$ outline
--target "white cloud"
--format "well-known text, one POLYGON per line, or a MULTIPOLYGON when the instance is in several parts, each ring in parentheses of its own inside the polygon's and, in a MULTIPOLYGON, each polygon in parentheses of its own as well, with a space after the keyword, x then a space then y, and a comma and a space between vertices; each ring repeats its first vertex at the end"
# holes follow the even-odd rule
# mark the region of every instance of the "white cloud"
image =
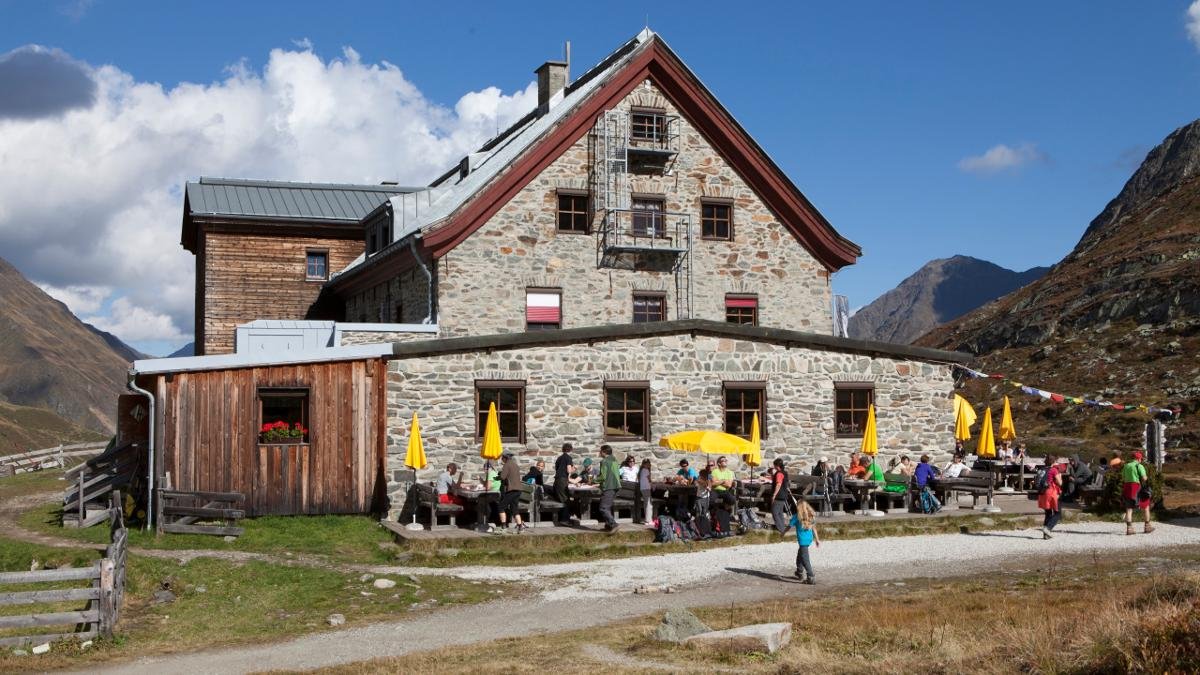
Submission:
POLYGON ((112 293, 112 288, 104 286, 87 286, 75 285, 62 288, 55 287, 44 284, 38 284, 41 289, 53 298, 65 304, 71 312, 77 316, 85 314, 94 314, 100 310, 104 302, 112 293))
POLYGON ((995 145, 980 155, 966 157, 958 162, 958 168, 963 171, 974 173, 993 173, 1010 169, 1015 169, 1033 162, 1045 160, 1045 155, 1032 143, 1024 142, 1014 147, 1003 144, 995 145))
POLYGON ((1186 16, 1186 27, 1189 37, 1196 47, 1200 50, 1200 0, 1194 0, 1187 9, 1186 16))
POLYGON ((220 80, 206 84, 183 83, 168 89, 156 83, 142 82, 114 66, 86 67, 97 87, 92 105, 53 116, 0 120, 0 252, 20 270, 78 312, 90 314, 99 309, 100 289, 111 292, 111 314, 88 320, 126 340, 189 338, 192 330, 194 257, 179 246, 183 183, 200 175, 310 181, 424 184, 536 105, 536 83, 509 95, 493 87, 466 94, 450 108, 428 100, 393 63, 364 63, 355 51, 346 47, 339 58, 323 60, 303 41, 294 49, 274 49, 260 72, 234 63, 220 80))

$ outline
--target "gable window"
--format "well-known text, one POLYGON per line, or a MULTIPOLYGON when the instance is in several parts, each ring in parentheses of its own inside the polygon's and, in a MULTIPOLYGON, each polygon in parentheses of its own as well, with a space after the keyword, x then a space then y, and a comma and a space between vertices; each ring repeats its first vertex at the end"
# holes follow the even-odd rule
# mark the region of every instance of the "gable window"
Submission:
POLYGON ((526 289, 526 331, 543 330, 561 329, 561 290, 555 289, 526 289))
POLYGON ((303 444, 309 441, 308 412, 309 389, 300 388, 279 389, 258 389, 259 413, 259 444, 303 444))
POLYGON ((484 381, 475 382, 476 441, 482 440, 485 430, 490 405, 495 402, 497 413, 497 420, 502 441, 521 443, 525 443, 525 381, 484 381))
POLYGON ((313 250, 306 251, 306 280, 318 280, 323 281, 328 279, 328 255, 327 251, 313 250))
POLYGON ((631 200, 632 234, 635 236, 665 238, 664 207, 664 202, 663 198, 643 197, 635 197, 631 200))
POLYGON ((834 383, 836 436, 841 437, 861 437, 864 431, 869 407, 874 402, 874 384, 867 382, 834 383))
POLYGON ((666 298, 664 293, 652 292, 633 293, 633 323, 641 323, 663 321, 667 320, 666 298))
POLYGON ((732 295, 726 295, 725 301, 726 311, 726 322, 734 324, 758 325, 758 300, 756 296, 750 295, 732 295))
POLYGON ((658 143, 665 141, 666 135, 666 117, 664 112, 659 110, 641 110, 633 109, 630 114, 630 138, 635 141, 648 141, 658 143))
POLYGON ((723 240, 732 240, 732 205, 728 203, 706 201, 701 203, 701 236, 706 239, 723 240))
POLYGON ((758 415, 761 438, 767 438, 766 391, 766 382, 723 382, 724 432, 750 439, 754 415, 758 415))
POLYGON ((589 230, 588 221, 588 194, 581 192, 571 192, 559 191, 558 196, 557 228, 558 232, 588 234, 589 230))
POLYGON ((604 386, 605 405, 604 410, 604 440, 649 441, 649 384, 645 382, 606 382, 604 386))

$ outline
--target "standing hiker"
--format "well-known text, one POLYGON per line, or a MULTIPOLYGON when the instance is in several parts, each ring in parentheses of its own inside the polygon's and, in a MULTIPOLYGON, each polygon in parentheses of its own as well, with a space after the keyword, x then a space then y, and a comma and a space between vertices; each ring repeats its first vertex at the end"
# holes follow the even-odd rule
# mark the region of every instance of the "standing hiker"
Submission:
POLYGON ((1047 540, 1052 538, 1050 533, 1058 523, 1061 517, 1059 500, 1062 490, 1062 477, 1060 467, 1054 455, 1048 454, 1045 460, 1046 469, 1043 476, 1039 477, 1037 486, 1038 492, 1038 505, 1044 512, 1044 523, 1042 528, 1043 538, 1047 540))
POLYGON ((616 494, 621 488, 620 468, 614 457, 612 447, 606 444, 600 447, 601 460, 598 479, 602 494, 600 504, 600 512, 605 522, 604 532, 615 532, 618 526, 612 511, 616 494))
POLYGON ((786 533, 789 526, 789 502, 791 498, 789 477, 785 469, 784 461, 780 458, 776 458, 773 462, 772 488, 771 509, 775 528, 782 534, 786 533))
POLYGON ((1144 517, 1144 533, 1151 533, 1154 529, 1150 521, 1150 509, 1152 493, 1146 469, 1142 463, 1143 455, 1142 451, 1134 451, 1132 460, 1127 462, 1121 467, 1122 477, 1122 494, 1125 510, 1126 535, 1134 535, 1132 515, 1134 509, 1142 510, 1144 517))

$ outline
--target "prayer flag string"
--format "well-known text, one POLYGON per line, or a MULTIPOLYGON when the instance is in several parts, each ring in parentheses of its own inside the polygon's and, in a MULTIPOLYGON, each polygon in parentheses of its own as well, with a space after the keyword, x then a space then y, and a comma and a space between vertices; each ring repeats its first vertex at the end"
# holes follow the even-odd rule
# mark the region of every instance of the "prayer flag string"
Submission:
POLYGON ((1027 385, 1010 379, 1000 374, 988 374, 962 366, 955 366, 958 370, 968 377, 1000 380, 1024 393, 1057 403, 1065 403, 1075 405, 1083 405, 1115 411, 1122 411, 1129 412, 1138 411, 1153 414, 1164 413, 1174 417, 1180 413, 1180 409, 1137 404, 1121 404, 1099 399, 1089 399, 1084 397, 1063 395, 1027 385))

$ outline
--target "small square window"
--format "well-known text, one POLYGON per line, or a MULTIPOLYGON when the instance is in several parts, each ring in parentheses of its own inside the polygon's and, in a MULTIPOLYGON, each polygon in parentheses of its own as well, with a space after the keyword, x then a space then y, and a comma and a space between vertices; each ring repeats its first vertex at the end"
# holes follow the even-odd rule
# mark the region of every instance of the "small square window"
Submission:
POLYGON ((605 383, 604 436, 605 440, 650 441, 649 411, 650 391, 647 383, 605 383))
POLYGON ((726 295, 726 323, 752 325, 758 325, 758 302, 756 296, 740 295, 726 295))
POLYGON ((724 432, 750 439, 754 415, 758 415, 761 438, 767 438, 766 391, 764 382, 727 382, 723 384, 724 432))
POLYGON ((701 209, 701 234, 704 239, 732 240, 732 205, 726 203, 702 202, 701 209))
POLYGON ((324 251, 308 251, 306 254, 306 280, 328 280, 328 253, 324 251))
POLYGON ((259 389, 258 393, 259 403, 259 444, 302 444, 309 442, 308 415, 308 405, 309 393, 308 389, 259 389))
POLYGON ((525 383, 521 381, 476 381, 476 441, 482 440, 485 430, 490 404, 495 403, 497 411, 497 420, 502 441, 521 443, 525 443, 525 383))
POLYGON ((870 383, 835 383, 835 412, 836 434, 839 437, 861 438, 864 432, 869 406, 873 404, 874 396, 874 385, 870 383))
POLYGON ((634 293, 633 298, 633 323, 641 323, 663 321, 667 321, 667 311, 665 294, 660 293, 634 293))
POLYGON ((589 234, 588 217, 588 194, 559 192, 558 199, 557 228, 559 232, 589 234))

